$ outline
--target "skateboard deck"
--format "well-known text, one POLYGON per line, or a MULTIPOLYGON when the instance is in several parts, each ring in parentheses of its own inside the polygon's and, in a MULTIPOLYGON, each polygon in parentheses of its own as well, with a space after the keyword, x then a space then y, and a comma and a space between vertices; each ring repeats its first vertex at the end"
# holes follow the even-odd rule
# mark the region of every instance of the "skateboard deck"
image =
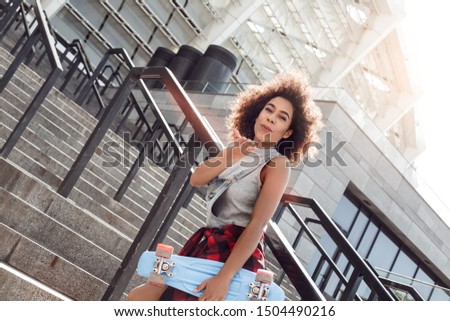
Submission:
MULTIPOLYGON (((198 297, 203 293, 201 292, 197 293, 193 292, 203 281, 218 274, 224 263, 211 260, 174 255, 163 255, 162 257, 158 251, 147 251, 142 254, 139 260, 137 268, 137 273, 142 276, 149 278, 149 283, 158 286, 167 285, 188 293, 198 297)), ((272 283, 273 273, 265 270, 259 270, 258 274, 242 268, 235 276, 230 284, 228 293, 225 300, 237 301, 254 300, 259 300, 282 301, 285 297, 284 292, 277 284, 272 283)))

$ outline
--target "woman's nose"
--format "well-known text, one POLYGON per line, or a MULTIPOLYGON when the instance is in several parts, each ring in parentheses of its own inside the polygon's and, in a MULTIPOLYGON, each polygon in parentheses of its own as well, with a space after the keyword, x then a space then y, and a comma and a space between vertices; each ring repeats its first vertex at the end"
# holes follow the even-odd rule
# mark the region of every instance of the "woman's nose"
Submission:
POLYGON ((275 121, 275 115, 273 114, 268 115, 268 118, 267 118, 269 122, 274 123, 275 121))

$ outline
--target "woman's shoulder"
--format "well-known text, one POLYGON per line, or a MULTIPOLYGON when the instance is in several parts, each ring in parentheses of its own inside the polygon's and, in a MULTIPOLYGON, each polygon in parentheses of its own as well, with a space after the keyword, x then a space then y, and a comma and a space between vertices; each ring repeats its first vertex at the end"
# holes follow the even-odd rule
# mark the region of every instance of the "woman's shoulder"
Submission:
POLYGON ((272 167, 279 168, 279 167, 286 168, 290 168, 291 166, 291 164, 288 158, 285 156, 281 154, 278 155, 271 158, 267 165, 269 165, 268 167, 272 167), (273 166, 269 166, 271 165, 275 165, 273 166))
POLYGON ((278 156, 273 157, 264 167, 261 172, 261 181, 263 184, 268 175, 272 175, 276 177, 276 176, 281 175, 285 173, 290 174, 291 166, 291 164, 289 160, 286 156, 282 155, 278 155, 278 156))

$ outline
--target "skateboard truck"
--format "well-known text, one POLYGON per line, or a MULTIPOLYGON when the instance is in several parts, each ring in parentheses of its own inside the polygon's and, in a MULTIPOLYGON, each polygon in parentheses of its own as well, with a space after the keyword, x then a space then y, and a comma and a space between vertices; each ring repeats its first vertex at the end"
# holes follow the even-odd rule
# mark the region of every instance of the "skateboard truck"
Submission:
POLYGON ((250 288, 250 292, 247 295, 251 301, 266 301, 269 290, 270 285, 273 280, 273 272, 261 269, 258 269, 255 279, 256 284, 252 282, 249 284, 250 288))
POLYGON ((173 252, 173 248, 174 247, 162 244, 158 244, 156 250, 156 258, 157 256, 156 262, 154 266, 153 271, 150 275, 147 283, 155 286, 162 287, 165 285, 165 277, 163 273, 169 277, 173 277, 172 269, 176 263, 167 261, 172 256, 173 252))

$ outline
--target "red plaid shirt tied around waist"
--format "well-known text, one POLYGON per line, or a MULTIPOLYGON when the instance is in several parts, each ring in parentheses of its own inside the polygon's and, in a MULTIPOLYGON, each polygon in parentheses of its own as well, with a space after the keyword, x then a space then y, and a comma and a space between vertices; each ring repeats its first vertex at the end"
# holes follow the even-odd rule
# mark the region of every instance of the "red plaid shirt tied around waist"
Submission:
MULTIPOLYGON (((179 255, 213 260, 225 263, 234 247, 239 237, 245 228, 231 224, 220 228, 211 228, 203 227, 193 234, 179 253, 179 255)), ((262 235, 260 242, 250 258, 246 262, 242 267, 254 272, 265 267, 265 260, 263 248, 264 237, 262 235)), ((189 301, 198 300, 198 298, 189 294, 183 292, 169 287, 162 296, 160 300, 177 301, 189 301)))

